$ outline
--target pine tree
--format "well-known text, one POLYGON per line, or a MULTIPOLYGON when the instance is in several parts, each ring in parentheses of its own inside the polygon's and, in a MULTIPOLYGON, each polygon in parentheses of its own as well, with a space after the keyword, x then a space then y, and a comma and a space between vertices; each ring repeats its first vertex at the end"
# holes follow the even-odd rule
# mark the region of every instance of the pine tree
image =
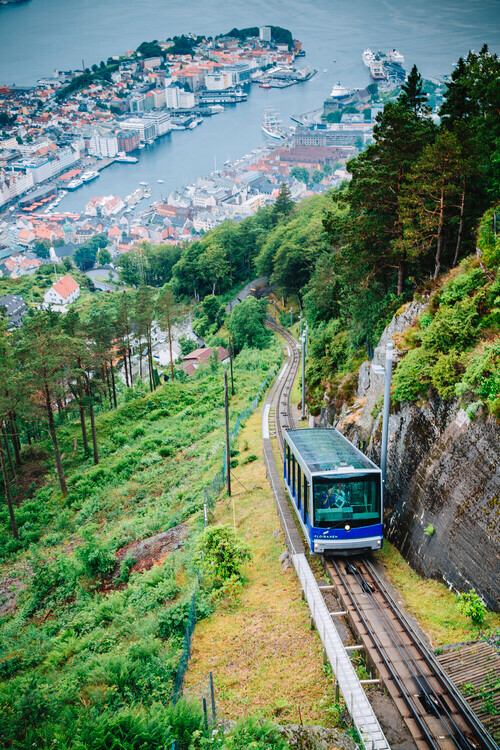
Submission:
POLYGON ((423 89, 423 80, 416 65, 414 65, 405 82, 401 87, 402 92, 399 98, 400 102, 411 110, 415 115, 426 114, 430 113, 430 108, 427 103, 428 96, 423 89))
POLYGON ((294 205, 290 191, 286 183, 282 183, 280 190, 273 208, 273 224, 275 225, 282 221, 286 221, 294 211, 294 205))

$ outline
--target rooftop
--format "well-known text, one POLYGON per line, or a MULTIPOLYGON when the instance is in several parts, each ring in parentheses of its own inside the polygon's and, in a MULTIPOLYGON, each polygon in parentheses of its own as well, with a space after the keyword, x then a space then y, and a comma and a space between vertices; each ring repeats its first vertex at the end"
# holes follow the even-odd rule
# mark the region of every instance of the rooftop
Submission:
POLYGON ((323 472, 346 472, 354 470, 378 470, 378 467, 349 442, 341 433, 334 429, 327 429, 316 428, 310 429, 289 430, 286 434, 286 439, 297 451, 305 462, 310 473, 323 472))

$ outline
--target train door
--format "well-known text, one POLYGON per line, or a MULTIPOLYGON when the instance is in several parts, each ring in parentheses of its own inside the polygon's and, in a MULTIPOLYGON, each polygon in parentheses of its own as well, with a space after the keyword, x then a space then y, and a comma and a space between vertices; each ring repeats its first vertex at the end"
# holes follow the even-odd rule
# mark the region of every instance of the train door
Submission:
POLYGON ((303 517, 305 525, 307 526, 308 513, 309 493, 309 483, 307 482, 307 478, 304 473, 303 480, 303 517))

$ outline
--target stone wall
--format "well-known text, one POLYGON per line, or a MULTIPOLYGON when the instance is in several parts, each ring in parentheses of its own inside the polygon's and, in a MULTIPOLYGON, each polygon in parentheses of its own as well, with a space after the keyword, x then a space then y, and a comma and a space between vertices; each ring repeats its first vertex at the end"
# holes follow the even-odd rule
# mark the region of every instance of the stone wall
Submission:
MULTIPOLYGON (((427 401, 415 404, 405 403, 390 408, 386 489, 386 517, 385 534, 400 550, 410 564, 424 575, 442 579, 455 590, 462 591, 474 588, 491 608, 500 610, 500 427, 495 420, 477 413, 472 421, 458 402, 444 402, 434 394, 427 401), (428 536, 423 531, 431 525, 435 531, 428 536)), ((376 462, 380 461, 381 421, 381 400, 383 396, 383 377, 373 373, 370 363, 363 363, 360 373, 357 402, 339 415, 329 414, 329 420, 376 462)), ((414 321, 423 307, 413 302, 402 314, 395 317, 384 333, 375 352, 374 363, 384 365, 386 342, 414 321)), ((396 348, 396 362, 401 355, 396 348)), ((327 422, 325 409, 323 424, 327 422)))

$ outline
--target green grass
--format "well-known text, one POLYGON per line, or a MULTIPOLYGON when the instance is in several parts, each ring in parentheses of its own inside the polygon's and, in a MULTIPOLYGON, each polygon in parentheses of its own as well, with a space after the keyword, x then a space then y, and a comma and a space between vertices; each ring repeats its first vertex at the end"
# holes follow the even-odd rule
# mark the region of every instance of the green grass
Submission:
MULTIPOLYGON (((444 584, 434 580, 423 578, 410 568, 395 547, 385 540, 383 549, 374 555, 383 566, 391 583, 397 588, 402 600, 411 614, 415 616, 420 625, 429 637, 434 648, 448 644, 476 640, 481 631, 457 609, 458 599, 444 584)), ((500 614, 488 612, 481 633, 484 635, 491 634, 500 628, 500 614)))
MULTIPOLYGON (((123 393, 118 410, 99 414, 97 421, 100 462, 97 468, 82 453, 77 419, 72 419, 58 428, 69 490, 68 498, 62 499, 51 467, 44 487, 17 509, 20 545, 11 542, 4 503, 0 511, 2 564, 0 578, 13 573, 18 579, 18 610, 0 621, 0 733, 3 743, 23 750, 35 746, 46 749, 55 739, 62 748, 79 748, 92 716, 99 725, 127 712, 127 722, 146 722, 168 721, 161 712, 154 718, 156 704, 168 705, 183 639, 176 626, 181 622, 194 587, 196 572, 191 553, 203 519, 204 488, 221 466, 224 437, 222 368, 199 370, 188 383, 170 383, 147 395, 123 393), (190 532, 182 547, 158 558, 150 571, 130 573, 130 561, 118 568, 116 581, 111 579, 117 548, 168 530, 185 521, 190 532), (176 618, 164 619, 163 614, 175 603, 176 618), (73 437, 79 437, 76 455, 72 455, 73 437)), ((275 344, 268 351, 245 351, 235 360, 236 392, 230 407, 230 422, 251 402, 259 386, 280 358, 275 344)), ((197 606, 200 619, 212 610, 207 595, 202 592, 197 606)))

